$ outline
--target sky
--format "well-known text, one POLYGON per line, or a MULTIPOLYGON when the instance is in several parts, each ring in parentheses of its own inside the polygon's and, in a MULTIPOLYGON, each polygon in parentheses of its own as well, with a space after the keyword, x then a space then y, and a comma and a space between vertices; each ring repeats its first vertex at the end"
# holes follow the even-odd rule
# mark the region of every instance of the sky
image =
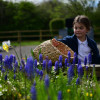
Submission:
MULTIPOLYGON (((39 4, 44 1, 50 1, 48 0, 3 0, 6 1, 16 1, 14 2, 26 1, 34 2, 35 4, 39 4)), ((100 0, 94 0, 96 4, 94 5, 97 5, 100 0)), ((67 2, 69 0, 63 0, 61 1, 67 2)), ((59 1, 60 1, 61 0, 59 0, 59 1)))

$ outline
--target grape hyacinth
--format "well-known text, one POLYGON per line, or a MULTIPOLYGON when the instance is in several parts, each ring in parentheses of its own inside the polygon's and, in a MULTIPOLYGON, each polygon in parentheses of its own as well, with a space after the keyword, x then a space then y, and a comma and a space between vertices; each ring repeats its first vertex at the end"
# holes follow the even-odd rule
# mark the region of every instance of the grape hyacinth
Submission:
POLYGON ((35 59, 34 62, 34 67, 37 68, 37 59, 35 59))
POLYGON ((85 67, 87 64, 87 57, 85 55, 84 62, 85 67))
POLYGON ((37 100, 37 94, 35 86, 33 85, 31 88, 31 95, 32 93, 31 99, 33 100, 37 100))
POLYGON ((79 85, 80 83, 80 78, 78 77, 76 81, 76 85, 79 85))
POLYGON ((59 64, 57 60, 55 63, 55 69, 53 70, 57 71, 59 66, 59 64))
POLYGON ((2 62, 2 58, 3 60, 2 54, 0 54, 0 65, 2 62))
POLYGON ((39 62, 42 63, 43 62, 43 58, 41 53, 39 56, 39 62))
POLYGON ((67 67, 67 65, 68 61, 66 57, 65 59, 65 64, 64 62, 66 69, 67 67))
POLYGON ((62 92, 60 91, 58 91, 58 99, 56 100, 63 100, 62 97, 62 92))
POLYGON ((88 61, 90 65, 92 62, 92 57, 91 53, 89 53, 88 57, 88 61))
POLYGON ((33 62, 33 58, 31 57, 30 56, 27 60, 27 62, 25 66, 25 70, 28 76, 31 77, 34 75, 33 62))
POLYGON ((39 72, 40 77, 40 81, 42 79, 43 75, 43 71, 41 69, 39 72))
POLYGON ((71 54, 69 50, 67 55, 68 57, 68 62, 70 62, 70 60, 71 54))
POLYGON ((79 65, 78 70, 78 75, 81 79, 82 78, 84 73, 83 74, 83 70, 82 65, 79 65))
POLYGON ((45 84, 45 88, 48 89, 50 82, 49 76, 47 75, 46 74, 44 80, 45 84))
POLYGON ((68 79, 69 83, 70 83, 74 75, 74 68, 71 64, 68 70, 68 79))
POLYGON ((61 54, 59 57, 59 63, 63 63, 62 62, 63 59, 61 54))
POLYGON ((51 71, 52 65, 52 61, 50 59, 48 62, 48 70, 51 71))
POLYGON ((43 60, 43 70, 47 69, 46 68, 46 60, 43 60))

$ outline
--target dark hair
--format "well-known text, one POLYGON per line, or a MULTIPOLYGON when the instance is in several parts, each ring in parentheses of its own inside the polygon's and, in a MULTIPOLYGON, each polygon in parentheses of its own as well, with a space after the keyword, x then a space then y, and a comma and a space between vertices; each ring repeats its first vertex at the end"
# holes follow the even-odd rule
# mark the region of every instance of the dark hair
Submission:
POLYGON ((87 16, 83 15, 79 15, 77 16, 76 16, 73 22, 73 26, 75 23, 80 23, 84 24, 85 27, 89 30, 90 30, 90 26, 91 26, 90 22, 87 16))

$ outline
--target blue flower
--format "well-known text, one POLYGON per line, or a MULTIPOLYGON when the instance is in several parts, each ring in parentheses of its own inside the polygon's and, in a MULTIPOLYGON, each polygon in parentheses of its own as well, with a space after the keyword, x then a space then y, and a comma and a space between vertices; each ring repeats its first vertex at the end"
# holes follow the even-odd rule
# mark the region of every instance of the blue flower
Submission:
POLYGON ((92 62, 92 57, 91 53, 89 53, 88 57, 88 61, 90 65, 92 62))
POLYGON ((39 62, 42 63, 43 62, 43 58, 41 53, 39 56, 39 62))
POLYGON ((71 64, 68 70, 68 77, 69 83, 71 81, 74 75, 74 68, 71 64))
POLYGON ((37 75, 39 75, 39 69, 37 67, 36 70, 37 75))
POLYGON ((52 66, 52 61, 50 59, 48 62, 48 69, 51 70, 52 66))
POLYGON ((62 67, 62 63, 59 63, 59 68, 61 68, 62 67))
POLYGON ((55 71, 57 71, 59 66, 59 64, 57 60, 55 63, 55 71))
POLYGON ((75 65, 76 61, 75 57, 73 60, 73 65, 75 65))
POLYGON ((16 74, 14 74, 14 81, 16 78, 16 74))
POLYGON ((0 65, 2 62, 2 54, 0 54, 0 65))
POLYGON ((78 59, 78 65, 81 65, 81 59, 78 59))
POLYGON ((86 66, 86 71, 88 71, 88 66, 86 66))
POLYGON ((87 57, 85 55, 84 62, 85 67, 87 63, 87 57))
POLYGON ((13 62, 13 55, 11 54, 9 58, 9 61, 11 65, 13 62))
POLYGON ((14 66, 16 69, 18 66, 18 61, 16 59, 14 66))
POLYGON ((5 76, 5 80, 7 80, 7 73, 5 76))
POLYGON ((58 91, 58 100, 63 100, 62 97, 62 92, 60 91, 58 91))
POLYGON ((68 62, 70 62, 70 60, 71 54, 69 50, 67 55, 68 57, 68 62))
POLYGON ((34 75, 33 62, 33 58, 31 57, 30 56, 27 60, 27 62, 25 66, 25 70, 28 76, 30 77, 34 75))
POLYGON ((76 81, 76 85, 79 85, 80 83, 80 81, 79 76, 76 81))
POLYGON ((65 58, 65 66, 67 69, 67 65, 68 61, 67 58, 65 58))
POLYGON ((15 55, 13 55, 13 61, 15 64, 16 59, 15 55))
POLYGON ((37 100, 37 94, 35 86, 34 85, 31 87, 31 91, 32 97, 31 95, 32 100, 37 100))
POLYGON ((82 77, 84 73, 83 74, 83 69, 81 65, 79 65, 78 70, 78 75, 81 79, 82 77))
POLYGON ((34 62, 34 67, 37 68, 37 59, 35 59, 34 62))
POLYGON ((21 64, 20 66, 20 71, 21 71, 23 67, 22 66, 21 64))
POLYGON ((3 74, 5 71, 5 69, 3 68, 1 70, 3 74))
POLYGON ((40 81, 42 79, 43 75, 43 71, 41 69, 39 73, 40 77, 40 81))
POLYGON ((46 60, 43 60, 43 70, 47 69, 46 68, 46 60))
POLYGON ((50 83, 49 76, 47 75, 46 74, 44 79, 46 90, 48 88, 50 83))
POLYGON ((62 63, 62 59, 63 59, 61 54, 59 57, 59 63, 62 63))
POLYGON ((25 67, 25 63, 23 59, 21 59, 21 63, 23 67, 25 67))

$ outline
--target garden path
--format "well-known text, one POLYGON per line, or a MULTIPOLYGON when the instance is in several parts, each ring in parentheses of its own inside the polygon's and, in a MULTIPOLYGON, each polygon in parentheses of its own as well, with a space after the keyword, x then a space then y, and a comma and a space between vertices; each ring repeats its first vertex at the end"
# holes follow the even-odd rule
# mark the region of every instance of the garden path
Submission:
MULTIPOLYGON (((32 45, 34 46, 21 46, 21 54, 20 51, 20 46, 18 46, 14 47, 19 57, 20 59, 22 54, 22 58, 24 58, 26 54, 27 57, 31 56, 31 48, 32 50, 35 49, 36 45, 32 45)), ((3 59, 7 54, 8 56, 12 54, 16 56, 14 49, 11 48, 9 51, 10 52, 0 51, 0 52, 3 56, 3 59)), ((100 44, 97 44, 99 51, 99 55, 100 53, 100 44)))

